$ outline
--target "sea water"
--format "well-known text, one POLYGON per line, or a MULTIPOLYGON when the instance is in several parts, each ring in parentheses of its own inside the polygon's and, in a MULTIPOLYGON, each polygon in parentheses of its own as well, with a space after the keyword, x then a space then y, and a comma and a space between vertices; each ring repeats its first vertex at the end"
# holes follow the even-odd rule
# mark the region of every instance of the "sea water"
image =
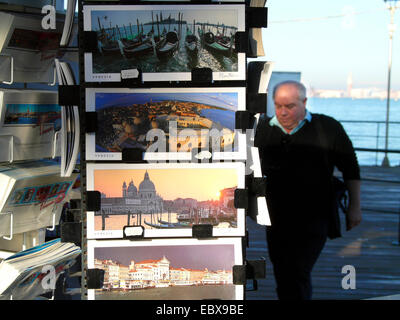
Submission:
MULTIPOLYGON (((362 99, 340 98, 314 98, 308 98, 307 105, 308 110, 315 113, 321 113, 331 116, 340 121, 348 134, 355 148, 385 149, 386 115, 386 109, 387 101, 379 99, 362 99)), ((390 102, 388 146, 387 149, 392 150, 400 150, 400 101, 396 101, 392 99, 390 102)), ((384 156, 384 152, 374 152, 356 151, 360 165, 381 165, 384 156)), ((392 153, 387 153, 391 167, 400 165, 400 154, 392 153)))
MULTIPOLYGON (((190 72, 194 67, 203 68, 210 68, 216 72, 236 72, 238 67, 237 54, 233 54, 229 57, 211 53, 202 46, 200 40, 197 41, 199 49, 198 55, 193 56, 186 51, 184 44, 184 39, 186 35, 186 25, 183 25, 182 32, 181 41, 179 41, 179 48, 171 58, 159 60, 152 52, 138 56, 129 58, 122 55, 118 52, 112 55, 104 55, 95 53, 93 57, 93 67, 94 73, 120 73, 121 70, 127 69, 138 68, 145 72, 190 72)), ((166 25, 166 31, 171 30, 178 30, 179 26, 175 23, 170 26, 166 25)), ((125 33, 124 29, 120 28, 121 38, 130 34, 130 29, 125 33)), ((144 25, 144 33, 147 34, 151 29, 151 25, 144 25)), ((209 29, 214 33, 218 32, 216 28, 209 29)), ((199 37, 197 29, 195 35, 199 37)), ((160 32, 161 32, 164 26, 162 26, 160 32)), ((118 35, 116 38, 119 39, 118 35)))

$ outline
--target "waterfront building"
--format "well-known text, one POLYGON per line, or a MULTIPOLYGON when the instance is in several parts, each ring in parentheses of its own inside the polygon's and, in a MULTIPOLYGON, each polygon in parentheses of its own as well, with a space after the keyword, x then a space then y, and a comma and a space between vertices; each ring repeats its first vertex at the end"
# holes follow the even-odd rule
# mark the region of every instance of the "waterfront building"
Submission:
POLYGON ((156 284, 161 281, 167 281, 170 279, 170 275, 169 271, 170 267, 170 261, 164 256, 162 259, 156 260, 151 259, 138 262, 131 261, 129 269, 129 274, 130 279, 136 282, 139 281, 143 281, 148 284, 152 284, 152 283, 156 284))
POLYGON ((190 282, 194 284, 201 284, 203 280, 205 272, 205 270, 201 270, 191 269, 190 276, 190 282))
MULTIPOLYGON (((115 214, 142 213, 146 213, 146 214, 163 212, 163 199, 157 192, 154 184, 151 180, 147 171, 146 170, 143 181, 139 184, 139 188, 137 188, 132 179, 127 186, 126 181, 123 181, 121 188, 122 197, 108 197, 104 194, 102 194, 101 201, 101 209, 104 214, 110 215, 115 214)), ((95 214, 100 215, 100 211, 95 214)))
POLYGON ((95 267, 104 270, 106 275, 104 280, 103 289, 118 289, 129 290, 156 287, 163 287, 185 285, 210 285, 231 284, 233 279, 231 270, 222 270, 212 271, 207 269, 199 270, 181 267, 172 267, 170 261, 164 256, 160 259, 149 259, 136 262, 133 259, 128 266, 109 260, 103 260, 95 259, 95 267))
POLYGON ((235 193, 236 187, 232 187, 230 188, 226 188, 220 191, 220 199, 219 199, 222 206, 222 207, 229 208, 233 208, 234 202, 235 193))
POLYGON ((191 284, 190 280, 191 270, 183 268, 175 268, 171 267, 170 270, 170 280, 173 284, 178 285, 186 285, 191 284))

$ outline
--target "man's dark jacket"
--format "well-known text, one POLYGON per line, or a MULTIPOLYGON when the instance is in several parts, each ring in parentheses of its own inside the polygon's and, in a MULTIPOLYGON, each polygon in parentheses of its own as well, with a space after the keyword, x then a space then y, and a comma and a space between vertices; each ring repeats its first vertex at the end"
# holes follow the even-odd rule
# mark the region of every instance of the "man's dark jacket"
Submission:
POLYGON ((269 117, 260 118, 256 132, 255 145, 259 150, 263 175, 267 176, 267 200, 272 227, 289 234, 303 233, 326 234, 327 230, 327 216, 332 208, 332 177, 335 165, 343 174, 343 180, 360 178, 358 162, 351 142, 341 124, 331 117, 319 114, 312 114, 311 122, 307 121, 301 129, 292 135, 284 133, 279 127, 269 125, 269 117))

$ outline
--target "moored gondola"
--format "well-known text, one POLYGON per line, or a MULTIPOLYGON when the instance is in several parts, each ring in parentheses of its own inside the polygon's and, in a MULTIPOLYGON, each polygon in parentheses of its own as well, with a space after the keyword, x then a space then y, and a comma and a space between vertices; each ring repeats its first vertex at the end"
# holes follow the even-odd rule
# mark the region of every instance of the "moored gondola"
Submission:
POLYGON ((191 54, 197 54, 198 50, 198 40, 197 36, 192 33, 188 28, 187 31, 184 44, 187 51, 191 54))
POLYGON ((171 57, 177 50, 179 47, 179 37, 177 32, 175 31, 171 31, 166 34, 165 41, 162 45, 157 47, 156 50, 157 57, 160 59, 163 59, 171 57))
POLYGON ((209 31, 209 32, 204 33, 203 38, 203 44, 205 48, 215 54, 218 54, 227 56, 231 55, 232 50, 230 49, 233 47, 227 47, 218 42, 215 37, 213 33, 209 31))

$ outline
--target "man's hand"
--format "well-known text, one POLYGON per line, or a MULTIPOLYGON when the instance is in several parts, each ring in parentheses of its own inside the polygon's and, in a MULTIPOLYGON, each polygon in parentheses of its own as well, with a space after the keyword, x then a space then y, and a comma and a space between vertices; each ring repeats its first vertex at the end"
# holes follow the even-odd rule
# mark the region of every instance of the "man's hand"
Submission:
POLYGON ((346 231, 348 231, 360 224, 362 220, 362 215, 360 207, 354 206, 350 206, 348 211, 346 215, 346 231))
POLYGON ((360 199, 360 188, 361 184, 359 180, 347 180, 345 182, 349 191, 349 207, 348 211, 346 215, 346 230, 348 231, 355 227, 361 223, 362 217, 360 199))

